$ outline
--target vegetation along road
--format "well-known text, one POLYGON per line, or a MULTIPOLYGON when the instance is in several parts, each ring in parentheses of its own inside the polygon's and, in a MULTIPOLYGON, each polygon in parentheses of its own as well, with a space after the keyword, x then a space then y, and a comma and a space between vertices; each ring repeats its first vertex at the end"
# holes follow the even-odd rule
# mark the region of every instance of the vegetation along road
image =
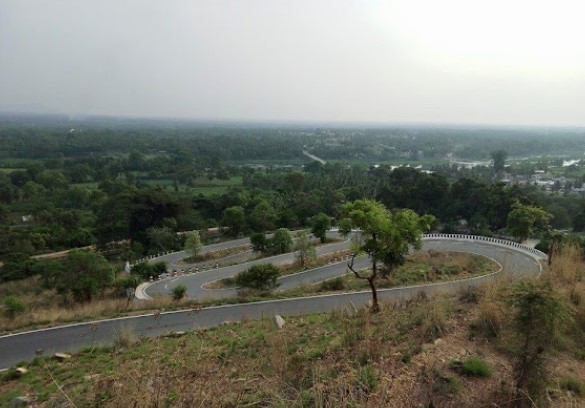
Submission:
MULTIPOLYGON (((198 310, 187 310, 150 314, 75 324, 8 335, 0 337, 0 368, 6 368, 24 360, 31 359, 39 352, 46 354, 58 351, 73 351, 93 345, 110 344, 123 330, 132 330, 137 336, 156 336, 171 332, 191 330, 212 327, 227 321, 237 321, 243 318, 258 318, 275 314, 290 315, 318 312, 325 312, 341 308, 351 309, 355 306, 361 306, 371 298, 369 290, 364 292, 344 293, 211 307, 198 310)), ((513 274, 538 274, 541 270, 540 260, 544 259, 544 254, 530 248, 522 247, 510 242, 487 239, 475 239, 470 236, 432 234, 425 237, 423 249, 445 250, 474 253, 492 258, 502 266, 502 272, 513 274)), ((379 295, 382 300, 389 301, 407 299, 417 296, 420 292, 455 291, 493 279, 497 273, 463 280, 379 290, 379 295)), ((185 284, 190 284, 190 295, 197 294, 202 282, 230 275, 234 271, 227 268, 181 277, 185 284), (195 281, 195 275, 206 277, 195 281)), ((347 272, 344 261, 308 272, 291 276, 290 279, 301 281, 312 275, 324 279, 347 272)), ((153 285, 153 290, 159 290, 164 283, 153 285)), ((341 245, 348 245, 344 241, 341 245)))

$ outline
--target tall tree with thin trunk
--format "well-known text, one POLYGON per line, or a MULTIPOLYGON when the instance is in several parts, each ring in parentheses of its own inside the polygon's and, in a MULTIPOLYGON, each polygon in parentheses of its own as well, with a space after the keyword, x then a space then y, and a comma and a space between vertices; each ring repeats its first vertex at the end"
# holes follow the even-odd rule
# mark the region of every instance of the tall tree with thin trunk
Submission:
POLYGON ((505 167, 505 162, 507 158, 508 155, 506 151, 499 149, 501 150, 491 151, 490 155, 492 159, 494 170, 497 174, 503 171, 505 167))
POLYGON ((309 261, 315 260, 317 255, 315 245, 311 241, 309 237, 307 232, 303 230, 298 234, 295 245, 296 257, 301 267, 305 267, 309 261))
POLYGON ((411 247, 418 249, 422 243, 422 233, 430 228, 434 220, 434 216, 426 215, 421 217, 411 210, 406 209, 390 213, 381 203, 371 200, 358 200, 343 205, 341 213, 340 231, 347 235, 354 227, 360 230, 357 242, 354 247, 355 251, 348 266, 356 277, 367 280, 372 292, 372 312, 380 311, 376 287, 376 280, 380 273, 379 268, 381 262, 385 267, 384 273, 391 273, 394 267, 403 263, 411 247), (365 253, 370 256, 372 264, 371 272, 358 271, 354 266, 355 257, 360 253, 365 253))
POLYGON ((198 255, 201 250, 202 246, 200 235, 198 231, 193 231, 186 234, 185 244, 184 245, 184 249, 187 254, 192 257, 198 255))

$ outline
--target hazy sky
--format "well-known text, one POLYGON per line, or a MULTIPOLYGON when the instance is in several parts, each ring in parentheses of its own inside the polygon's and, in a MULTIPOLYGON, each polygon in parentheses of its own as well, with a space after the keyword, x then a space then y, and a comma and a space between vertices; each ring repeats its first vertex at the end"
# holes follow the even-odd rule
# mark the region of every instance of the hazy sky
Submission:
POLYGON ((585 3, 580 0, 444 0, 364 1, 193 0, 0 0, 0 111, 32 107, 55 112, 210 119, 375 121, 380 122, 428 122, 510 124, 585 125, 585 3))

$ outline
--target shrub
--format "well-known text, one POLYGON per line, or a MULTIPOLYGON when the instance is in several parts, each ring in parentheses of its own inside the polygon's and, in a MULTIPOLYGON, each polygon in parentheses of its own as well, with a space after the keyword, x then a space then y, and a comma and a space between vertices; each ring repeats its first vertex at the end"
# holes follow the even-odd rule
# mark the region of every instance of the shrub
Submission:
POLYGON ((344 280, 340 277, 338 277, 333 279, 322 282, 320 286, 319 291, 333 291, 344 290, 346 287, 344 280))
POLYGON ((455 361, 450 364, 451 368, 455 369, 462 374, 471 377, 481 377, 483 378, 491 376, 491 368, 484 361, 479 358, 474 357, 464 361, 464 362, 455 361))
POLYGON ((516 359, 515 363, 516 385, 518 389, 527 388, 529 392, 538 395, 543 389, 542 385, 546 379, 547 370, 544 364, 543 354, 551 348, 558 337, 559 326, 570 317, 568 308, 556 294, 551 286, 546 283, 542 284, 521 282, 513 287, 507 298, 508 304, 512 307, 514 324, 512 328, 516 337, 512 345, 516 359))
POLYGON ((419 317, 422 323, 421 332, 424 341, 431 342, 440 337, 447 331, 447 313, 446 306, 440 302, 435 301, 424 305, 422 313, 419 317))
POLYGON ((152 265, 152 269, 156 275, 154 276, 167 272, 167 264, 163 261, 159 261, 153 264, 152 265))
POLYGON ((115 280, 114 285, 117 295, 123 297, 127 295, 127 289, 135 289, 139 285, 141 281, 139 277, 135 275, 128 275, 115 280))
POLYGON ((138 276, 143 280, 148 280, 152 276, 156 276, 152 266, 146 262, 142 262, 132 267, 131 273, 138 276))
POLYGON ((366 366, 361 368, 357 375, 356 379, 359 386, 366 392, 371 392, 375 389, 379 382, 379 375, 373 370, 371 366, 366 366))
POLYGON ((251 268, 236 275, 236 284, 244 288, 263 290, 275 288, 277 284, 277 279, 280 274, 280 272, 278 268, 271 264, 261 264, 252 266, 251 268))
POLYGON ((497 303, 489 299, 483 299, 478 306, 479 311, 477 319, 471 323, 471 337, 482 337, 486 339, 490 339, 498 337, 502 328, 502 319, 500 307, 497 303))
POLYGON ((581 396, 585 395, 585 385, 579 381, 573 378, 564 378, 559 381, 559 385, 560 389, 572 392, 574 394, 577 396, 581 396))
POLYGON ((184 284, 180 284, 178 285, 172 289, 172 294, 173 300, 178 301, 185 297, 187 292, 187 288, 184 284))
POLYGON ((448 376, 439 376, 432 382, 432 391, 438 394, 443 395, 451 395, 459 393, 462 387, 460 381, 456 377, 448 376))
POLYGON ((16 296, 10 295, 5 298, 3 304, 4 302, 4 306, 3 315, 10 319, 14 319, 18 315, 24 312, 25 306, 23 302, 16 296))

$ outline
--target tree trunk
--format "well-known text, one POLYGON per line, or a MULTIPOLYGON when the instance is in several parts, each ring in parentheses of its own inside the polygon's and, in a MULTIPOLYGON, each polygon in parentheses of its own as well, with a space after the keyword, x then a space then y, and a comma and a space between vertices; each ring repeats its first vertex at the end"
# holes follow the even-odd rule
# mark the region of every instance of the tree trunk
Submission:
POLYGON ((371 309, 372 313, 376 313, 380 311, 380 308, 378 300, 377 292, 375 284, 375 280, 377 276, 377 263, 375 258, 372 259, 373 264, 372 269, 372 273, 367 279, 372 292, 372 305, 371 309))

